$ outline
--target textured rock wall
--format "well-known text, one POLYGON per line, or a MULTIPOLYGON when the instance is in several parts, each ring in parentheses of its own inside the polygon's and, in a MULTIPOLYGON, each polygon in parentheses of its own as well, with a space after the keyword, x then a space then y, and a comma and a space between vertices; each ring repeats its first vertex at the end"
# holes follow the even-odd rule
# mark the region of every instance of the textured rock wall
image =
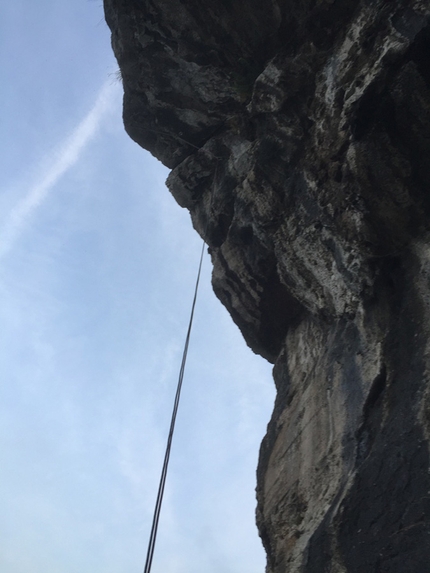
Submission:
POLYGON ((105 12, 124 85, 124 124, 130 136, 173 169, 167 183, 179 204, 190 211, 194 227, 208 242, 213 263, 213 287, 252 349, 273 362, 278 395, 261 451, 258 472, 258 526, 268 557, 267 572, 397 573, 430 571, 430 478, 429 469, 430 405, 429 363, 430 357, 430 1, 407 0, 247 0, 104 0, 105 12))

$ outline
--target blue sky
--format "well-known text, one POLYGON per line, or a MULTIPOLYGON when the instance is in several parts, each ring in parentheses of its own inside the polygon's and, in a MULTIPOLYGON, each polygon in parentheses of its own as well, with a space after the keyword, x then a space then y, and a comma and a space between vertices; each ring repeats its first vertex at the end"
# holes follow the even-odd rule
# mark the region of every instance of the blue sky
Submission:
MULTIPOLYGON (((188 213, 178 207, 164 186, 167 170, 126 136, 121 123, 121 91, 100 1, 18 0, 0 6, 1 109, 0 260, 0 497, 0 570, 4 573, 130 573, 143 571, 150 524, 201 247, 200 239, 192 229, 188 213)), ((264 556, 254 523, 255 472, 259 445, 271 412, 274 394, 270 365, 252 354, 210 288, 210 262, 206 256, 154 561, 153 573, 255 573, 264 571, 264 556)))

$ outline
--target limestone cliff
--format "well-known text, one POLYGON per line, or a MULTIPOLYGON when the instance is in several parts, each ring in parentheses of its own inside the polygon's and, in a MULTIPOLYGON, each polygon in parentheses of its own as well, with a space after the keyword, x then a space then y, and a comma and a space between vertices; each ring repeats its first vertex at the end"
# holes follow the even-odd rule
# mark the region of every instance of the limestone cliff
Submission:
POLYGON ((424 573, 430 570, 430 288, 430 0, 104 0, 105 12, 124 85, 124 124, 129 135, 172 169, 167 185, 180 205, 189 209, 195 229, 207 239, 213 263, 213 287, 252 349, 274 363, 274 377, 278 392, 273 415, 261 448, 258 472, 258 528, 267 553, 268 573, 424 573))

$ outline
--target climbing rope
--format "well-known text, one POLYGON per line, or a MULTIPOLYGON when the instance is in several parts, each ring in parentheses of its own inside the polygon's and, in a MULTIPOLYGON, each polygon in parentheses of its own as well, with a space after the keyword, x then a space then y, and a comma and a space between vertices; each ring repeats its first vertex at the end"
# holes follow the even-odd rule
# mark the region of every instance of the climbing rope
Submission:
POLYGON ((150 573, 151 569, 154 552, 159 520, 164 492, 169 461, 172 442, 182 386, 188 350, 194 315, 195 306, 197 298, 204 252, 205 241, 203 241, 194 294, 189 323, 185 342, 175 398, 166 448, 157 497, 154 512, 152 526, 149 540, 144 573, 150 573))

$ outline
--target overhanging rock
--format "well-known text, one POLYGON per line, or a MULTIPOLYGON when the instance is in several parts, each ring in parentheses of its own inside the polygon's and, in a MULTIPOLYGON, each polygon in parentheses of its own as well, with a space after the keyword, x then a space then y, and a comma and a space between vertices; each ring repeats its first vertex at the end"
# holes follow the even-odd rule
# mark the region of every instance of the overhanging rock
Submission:
POLYGON ((189 209, 195 229, 207 240, 213 260, 213 288, 239 327, 249 346, 275 364, 274 375, 278 392, 274 412, 262 445, 258 473, 258 525, 268 558, 267 573, 405 573, 430 571, 430 479, 429 468, 430 406, 429 358, 430 354, 430 2, 414 0, 330 0, 294 2, 289 0, 105 0, 105 12, 124 86, 124 124, 129 135, 172 169, 167 184, 180 205, 189 209))

